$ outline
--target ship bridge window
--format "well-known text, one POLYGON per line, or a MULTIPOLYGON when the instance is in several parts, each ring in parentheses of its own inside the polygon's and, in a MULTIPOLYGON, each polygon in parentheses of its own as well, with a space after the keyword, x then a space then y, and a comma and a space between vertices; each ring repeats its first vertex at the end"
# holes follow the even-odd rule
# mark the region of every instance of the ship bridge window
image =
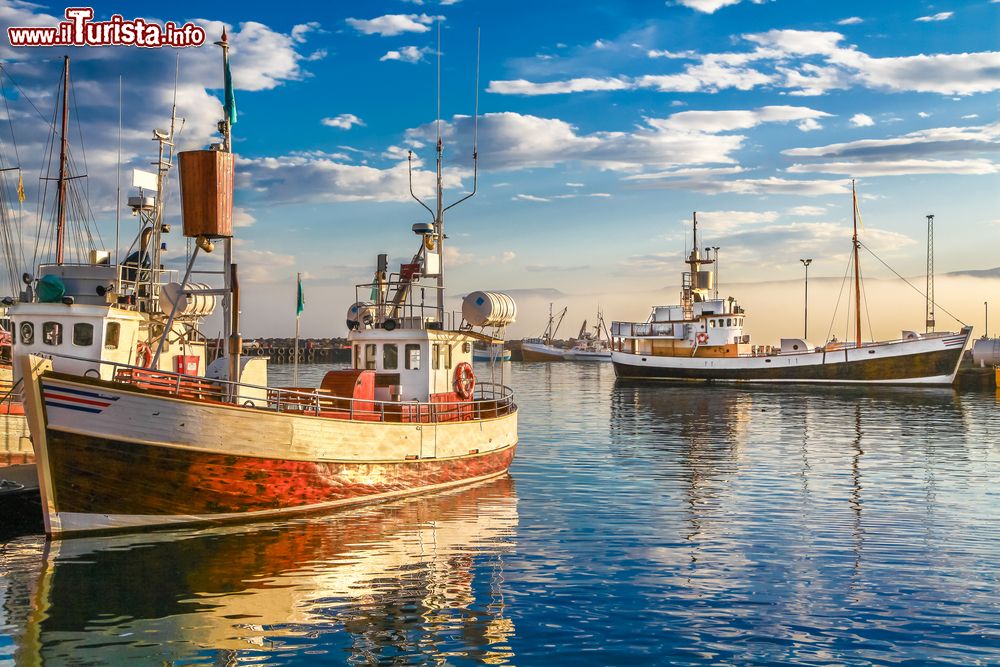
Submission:
POLYGON ((732 326, 732 320, 731 318, 727 318, 726 322, 726 326, 728 327, 732 326))
POLYGON ((432 346, 431 357, 432 369, 436 370, 440 368, 441 364, 441 346, 438 344, 433 344, 432 346))
POLYGON ((361 350, 360 344, 356 344, 354 347, 354 365, 353 363, 355 369, 362 369, 361 350))
POLYGON ((450 345, 446 343, 443 347, 442 351, 444 363, 444 367, 447 369, 452 369, 452 350, 450 345))
POLYGON ((405 368, 409 370, 419 370, 420 366, 420 344, 406 344, 404 349, 405 355, 405 368))
POLYGON ((388 370, 394 370, 398 368, 398 346, 395 344, 387 344, 389 343, 383 345, 383 369, 388 370))
POLYGON ((73 344, 77 346, 85 346, 89 347, 93 344, 94 336, 94 328, 92 324, 88 323, 75 323, 73 329, 73 344))
POLYGON ((377 357, 377 348, 376 344, 365 344, 365 369, 374 370, 376 369, 377 357))
POLYGON ((105 348, 113 350, 118 349, 121 329, 121 324, 117 322, 109 322, 106 329, 105 336, 105 340, 104 344, 105 348))
POLYGON ((34 325, 30 322, 22 322, 19 328, 20 332, 21 344, 28 346, 34 344, 34 325))
POLYGON ((46 345, 57 346, 62 344, 62 324, 58 322, 50 322, 52 321, 43 323, 43 341, 46 345))

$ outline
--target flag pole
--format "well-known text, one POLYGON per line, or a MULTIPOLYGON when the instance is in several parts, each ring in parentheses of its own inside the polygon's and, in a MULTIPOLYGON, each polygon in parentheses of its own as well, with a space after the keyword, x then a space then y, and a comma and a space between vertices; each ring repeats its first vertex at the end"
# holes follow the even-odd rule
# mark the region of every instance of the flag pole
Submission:
POLYGON ((293 360, 293 387, 298 387, 298 371, 299 349, 300 325, 300 320, 302 299, 301 278, 301 273, 297 273, 296 288, 296 306, 295 329, 295 338, 293 360))

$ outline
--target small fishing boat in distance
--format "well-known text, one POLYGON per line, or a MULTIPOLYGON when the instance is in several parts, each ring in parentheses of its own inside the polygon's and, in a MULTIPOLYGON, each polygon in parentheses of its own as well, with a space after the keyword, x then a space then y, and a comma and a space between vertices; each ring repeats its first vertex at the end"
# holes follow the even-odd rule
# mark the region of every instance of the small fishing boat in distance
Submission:
POLYGON ((446 489, 507 474, 517 446, 517 408, 509 387, 478 381, 470 362, 473 342, 499 343, 516 310, 510 296, 476 291, 465 298, 461 319, 444 309, 444 210, 441 173, 442 141, 437 144, 437 205, 430 222, 413 225, 420 245, 411 262, 390 273, 386 254, 379 255, 373 281, 356 289, 373 301, 356 303, 348 312, 353 368, 328 373, 318 388, 280 388, 244 381, 237 267, 231 260, 233 159, 228 116, 220 125, 224 141, 208 150, 179 153, 184 234, 196 242, 164 331, 168 332, 179 305, 211 293, 227 292, 225 376, 204 378, 110 360, 89 360, 100 372, 53 371, 52 360, 32 354, 17 358, 25 381, 25 404, 37 458, 46 532, 50 535, 262 518, 327 509, 446 489), (211 252, 218 242, 224 247, 226 288, 219 290, 188 283, 199 252, 211 252))
POLYGON ((493 344, 489 345, 481 344, 476 344, 473 348, 473 361, 482 362, 489 362, 500 361, 502 362, 511 361, 512 357, 512 353, 501 344, 493 344))
POLYGON ((611 353, 610 336, 606 327, 602 312, 598 310, 596 323, 593 328, 593 333, 588 329, 586 319, 582 324, 579 334, 572 342, 572 346, 565 353, 566 360, 591 362, 589 361, 607 362, 611 361, 611 353))
POLYGON ((522 360, 530 362, 543 361, 561 361, 566 360, 566 350, 558 347, 554 344, 555 337, 568 309, 566 306, 557 314, 553 314, 553 306, 550 302, 548 321, 546 328, 541 337, 524 339, 521 344, 521 350, 522 360))
POLYGON ((646 322, 612 322, 612 361, 618 377, 647 380, 695 380, 745 382, 763 382, 951 385, 954 381, 964 351, 973 330, 968 325, 958 332, 904 333, 899 340, 863 342, 861 328, 861 283, 858 262, 857 201, 852 188, 854 207, 853 247, 855 340, 845 342, 832 340, 825 345, 814 347, 802 338, 783 338, 779 347, 752 344, 749 334, 744 333, 744 324, 748 315, 734 298, 714 298, 710 295, 713 286, 712 259, 701 257, 697 240, 697 215, 693 219, 694 243, 687 262, 691 269, 682 274, 681 304, 654 307, 646 322))

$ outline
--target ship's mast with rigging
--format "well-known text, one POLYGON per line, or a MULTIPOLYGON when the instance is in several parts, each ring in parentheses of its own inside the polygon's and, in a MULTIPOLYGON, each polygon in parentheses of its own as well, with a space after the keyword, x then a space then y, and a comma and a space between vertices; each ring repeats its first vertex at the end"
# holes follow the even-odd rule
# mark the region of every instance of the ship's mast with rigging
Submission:
POLYGON ((855 322, 856 346, 860 349, 862 342, 861 301, 860 269, 859 262, 859 251, 860 243, 858 237, 858 207, 854 180, 852 180, 853 225, 853 236, 852 240, 853 246, 854 279, 855 293, 855 322))
POLYGON ((68 148, 68 116, 69 56, 64 56, 62 92, 62 108, 60 154, 59 174, 57 181, 58 188, 57 193, 57 221, 56 244, 56 263, 61 266, 64 262, 64 243, 66 216, 66 204, 68 148))

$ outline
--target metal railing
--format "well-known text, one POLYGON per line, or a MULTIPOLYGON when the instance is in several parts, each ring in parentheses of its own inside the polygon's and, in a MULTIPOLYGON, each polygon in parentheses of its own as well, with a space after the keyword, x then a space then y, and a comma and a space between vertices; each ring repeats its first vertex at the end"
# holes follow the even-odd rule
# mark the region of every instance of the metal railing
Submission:
POLYGON ((497 418, 517 411, 512 389, 504 385, 492 383, 477 383, 472 399, 465 401, 385 401, 343 397, 321 389, 309 391, 262 386, 150 369, 117 362, 96 360, 60 354, 46 356, 94 363, 111 367, 113 382, 179 398, 232 404, 244 408, 291 414, 301 414, 338 419, 385 422, 424 423, 439 423, 497 418))
MULTIPOLYGON (((421 284, 410 280, 404 280, 394 272, 386 282, 359 284, 355 286, 355 303, 369 303, 376 314, 372 326, 382 326, 386 320, 392 319, 396 328, 417 329, 425 329, 429 323, 439 323, 441 328, 448 330, 458 329, 462 323, 461 313, 454 311, 446 311, 442 314, 436 306, 438 290, 443 292, 443 286, 421 284)), ((361 323, 363 329, 366 323, 361 323)))

